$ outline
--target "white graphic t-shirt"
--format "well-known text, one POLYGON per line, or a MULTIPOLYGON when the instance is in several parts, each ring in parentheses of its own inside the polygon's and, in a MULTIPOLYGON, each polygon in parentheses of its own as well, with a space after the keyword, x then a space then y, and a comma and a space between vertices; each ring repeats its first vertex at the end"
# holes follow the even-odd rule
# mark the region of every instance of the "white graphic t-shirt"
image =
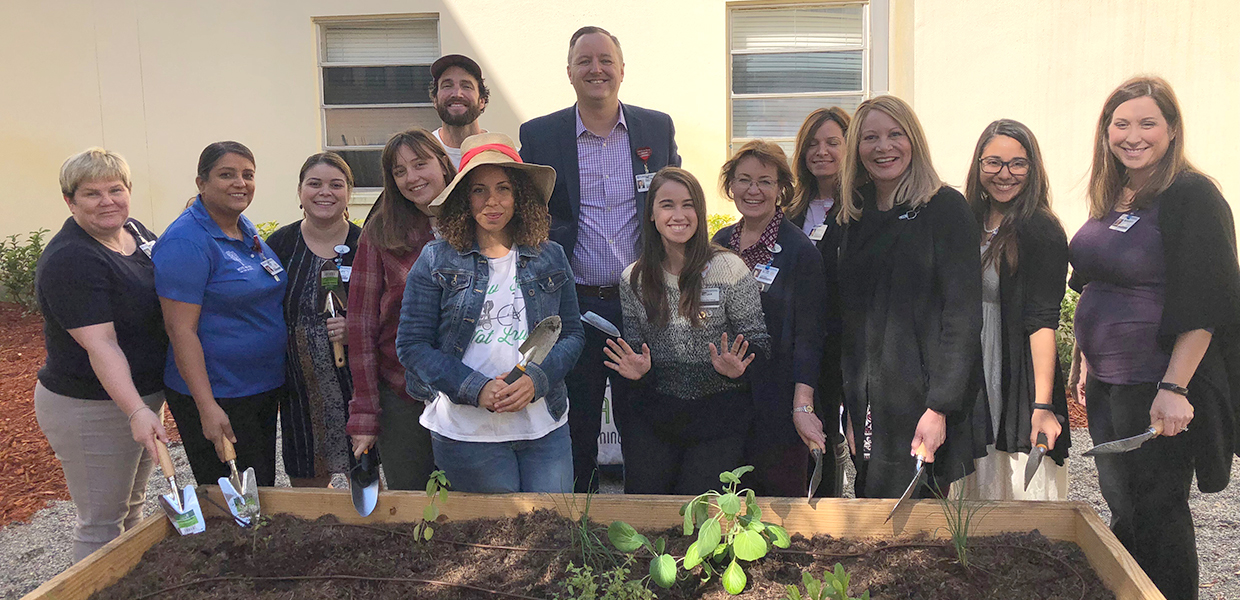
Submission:
MULTIPOLYGON (((528 337, 530 329, 517 276, 516 264, 518 255, 515 247, 506 256, 489 260, 489 286, 475 328, 474 335, 462 358, 464 364, 490 378, 497 378, 515 367, 521 358, 519 347, 528 337)), ((492 413, 483 408, 454 403, 441 391, 422 414, 420 421, 423 426, 440 435, 457 441, 478 442, 495 442, 538 439, 567 422, 567 412, 558 420, 552 419, 545 402, 541 398, 515 413, 492 413)))

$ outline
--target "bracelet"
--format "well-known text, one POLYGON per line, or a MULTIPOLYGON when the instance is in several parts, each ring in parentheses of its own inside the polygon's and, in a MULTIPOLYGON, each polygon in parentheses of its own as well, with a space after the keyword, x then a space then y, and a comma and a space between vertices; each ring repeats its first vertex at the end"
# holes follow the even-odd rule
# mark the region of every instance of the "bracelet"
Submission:
POLYGON ((803 406, 798 406, 793 408, 792 411, 793 414, 801 412, 806 413, 813 414, 814 410, 813 405, 807 405, 803 406))
POLYGON ((1053 412, 1056 410, 1052 404, 1040 403, 1033 403, 1033 410, 1045 410, 1053 412))
POLYGON ((143 404, 140 408, 136 409, 129 414, 128 419, 129 422, 132 423, 132 419, 140 412, 144 409, 151 410, 147 405, 143 404))
POLYGON ((1158 389, 1169 391, 1178 395, 1185 397, 1188 395, 1188 390, 1186 387, 1180 386, 1174 383, 1163 381, 1158 384, 1158 389))

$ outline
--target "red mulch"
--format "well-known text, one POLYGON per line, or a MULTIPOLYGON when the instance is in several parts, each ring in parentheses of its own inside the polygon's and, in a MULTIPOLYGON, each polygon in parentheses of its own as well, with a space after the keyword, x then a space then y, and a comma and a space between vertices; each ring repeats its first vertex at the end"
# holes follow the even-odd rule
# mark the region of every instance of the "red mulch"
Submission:
POLYGON ((1071 428, 1075 429, 1088 427, 1088 421, 1086 413, 1086 408, 1069 397, 1068 401, 1069 419, 1071 428))
MULTIPOLYGON (((0 526, 27 520, 50 500, 70 500, 60 465, 36 421, 33 402, 33 393, 39 368, 43 365, 46 354, 43 341, 41 316, 24 314, 20 308, 10 303, 0 303, 0 526)), ((171 441, 180 440, 170 416, 166 415, 166 428, 171 441)))

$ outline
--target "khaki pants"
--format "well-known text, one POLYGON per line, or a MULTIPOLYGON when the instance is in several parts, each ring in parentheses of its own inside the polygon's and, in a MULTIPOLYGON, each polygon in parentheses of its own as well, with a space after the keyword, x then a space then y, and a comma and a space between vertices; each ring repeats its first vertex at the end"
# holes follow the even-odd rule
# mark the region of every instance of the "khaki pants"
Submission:
MULTIPOLYGON (((85 400, 55 394, 39 383, 35 389, 35 410, 37 420, 61 463, 70 494, 77 510, 77 518, 74 530, 74 559, 79 561, 141 521, 147 484, 154 462, 141 445, 133 440, 127 417, 113 401, 85 400)), ((165 393, 161 391, 141 398, 162 419, 165 393)))

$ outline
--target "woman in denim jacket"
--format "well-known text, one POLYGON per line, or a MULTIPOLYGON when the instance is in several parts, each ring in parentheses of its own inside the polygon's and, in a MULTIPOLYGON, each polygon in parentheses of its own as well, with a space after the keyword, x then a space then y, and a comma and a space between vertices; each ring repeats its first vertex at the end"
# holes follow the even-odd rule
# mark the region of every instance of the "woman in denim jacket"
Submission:
POLYGON ((564 376, 576 362, 584 342, 572 272, 562 247, 548 240, 547 201, 556 178, 553 168, 522 163, 511 139, 502 134, 481 134, 465 139, 460 173, 429 207, 439 220, 444 239, 427 244, 407 279, 396 342, 397 354, 410 379, 428 383, 436 392, 419 421, 431 432, 434 457, 456 490, 481 493, 532 492, 571 492, 573 471, 564 376), (559 339, 541 363, 527 365, 524 374, 509 385, 503 380, 521 359, 518 348, 543 318, 559 314, 563 325, 559 339))

